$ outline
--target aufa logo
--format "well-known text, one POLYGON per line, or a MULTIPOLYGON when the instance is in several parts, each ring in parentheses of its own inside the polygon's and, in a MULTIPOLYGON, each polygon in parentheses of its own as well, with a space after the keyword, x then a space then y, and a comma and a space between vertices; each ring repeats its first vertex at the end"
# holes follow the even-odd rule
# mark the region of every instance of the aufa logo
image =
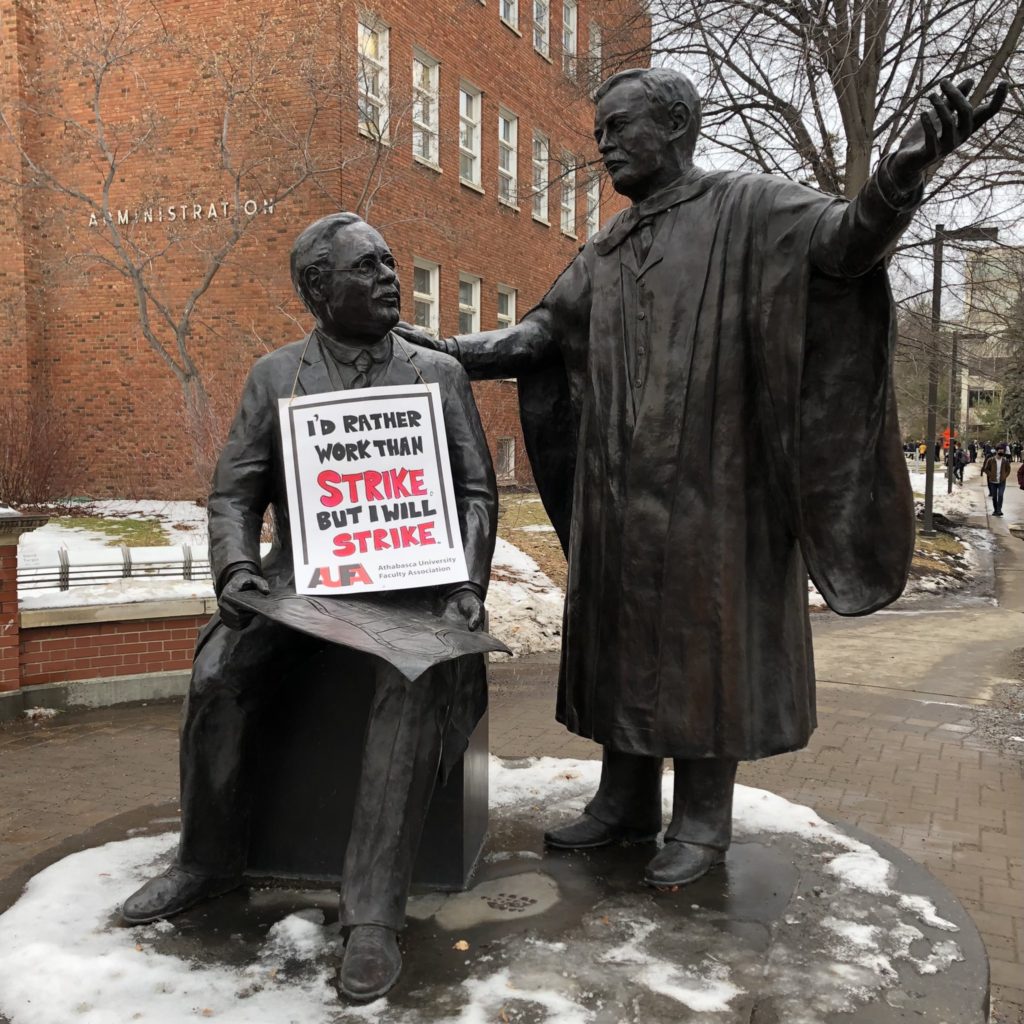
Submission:
POLYGON ((372 585, 373 581, 361 563, 355 563, 329 567, 315 568, 308 586, 312 589, 321 587, 334 588, 347 587, 356 584, 365 584, 372 585))

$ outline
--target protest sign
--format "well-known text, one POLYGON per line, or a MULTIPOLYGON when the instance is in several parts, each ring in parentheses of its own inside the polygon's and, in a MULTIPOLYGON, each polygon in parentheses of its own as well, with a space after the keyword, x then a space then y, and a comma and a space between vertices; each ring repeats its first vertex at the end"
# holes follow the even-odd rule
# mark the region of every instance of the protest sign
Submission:
POLYGON ((297 594, 342 595, 440 585, 466 580, 467 572, 454 495, 439 386, 432 384, 374 387, 281 399, 279 405, 297 594))

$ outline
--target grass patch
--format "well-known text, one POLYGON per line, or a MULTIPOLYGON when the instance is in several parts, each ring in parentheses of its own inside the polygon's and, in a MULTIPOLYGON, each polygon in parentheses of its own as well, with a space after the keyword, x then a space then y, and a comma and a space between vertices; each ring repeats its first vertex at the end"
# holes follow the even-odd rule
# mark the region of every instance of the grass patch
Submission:
MULTIPOLYGON (((529 555, 558 586, 565 588, 567 576, 566 562, 556 535, 553 531, 528 529, 532 527, 550 527, 550 522, 536 493, 502 492, 499 497, 498 533, 501 537, 529 555)), ((953 534, 938 531, 934 537, 917 536, 911 573, 917 577, 936 575, 961 575, 964 567, 964 547, 953 534)))
POLYGON ((947 575, 962 576, 965 564, 963 544, 951 533, 937 532, 934 536, 928 537, 917 534, 914 554, 910 573, 918 578, 933 575, 947 575))
POLYGON ((148 520, 124 519, 112 519, 96 516, 61 516, 51 520, 57 525, 71 529, 80 529, 102 534, 109 538, 106 542, 107 546, 116 547, 124 545, 132 547, 164 546, 169 543, 168 537, 159 522, 148 520))
POLYGON ((962 543, 953 535, 941 532, 937 532, 934 536, 926 537, 918 533, 916 543, 916 550, 927 555, 961 556, 964 550, 962 543))
POLYGON ((498 532, 501 537, 534 559, 540 568, 555 584, 564 589, 567 578, 567 566, 559 541, 551 526, 550 521, 536 492, 519 493, 502 491, 499 496, 498 532), (543 529, 530 529, 536 527, 543 529))

